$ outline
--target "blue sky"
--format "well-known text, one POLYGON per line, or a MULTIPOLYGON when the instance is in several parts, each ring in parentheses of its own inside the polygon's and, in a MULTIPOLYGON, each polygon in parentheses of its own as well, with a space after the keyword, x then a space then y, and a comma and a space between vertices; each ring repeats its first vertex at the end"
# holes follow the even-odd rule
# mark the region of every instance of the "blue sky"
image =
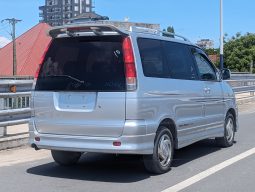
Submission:
MULTIPOLYGON (((126 17, 130 17, 130 21, 138 22, 159 23, 163 29, 170 25, 174 26, 176 32, 185 36, 194 42, 202 38, 208 38, 214 40, 216 48, 219 44, 219 0, 124 0, 96 0, 96 6, 95 10, 98 14, 109 16, 111 20, 122 20, 126 17)), ((237 32, 240 32, 244 33, 249 32, 255 33, 255 0, 224 0, 224 32, 229 34, 229 36, 233 35, 237 32)), ((21 34, 39 22, 39 13, 38 6, 44 4, 44 0, 0 0, 0 20, 7 18, 13 17, 24 20, 17 25, 17 35, 21 34)), ((7 24, 0 24, 0 35, 10 39, 10 35, 6 32, 10 30, 7 24)))

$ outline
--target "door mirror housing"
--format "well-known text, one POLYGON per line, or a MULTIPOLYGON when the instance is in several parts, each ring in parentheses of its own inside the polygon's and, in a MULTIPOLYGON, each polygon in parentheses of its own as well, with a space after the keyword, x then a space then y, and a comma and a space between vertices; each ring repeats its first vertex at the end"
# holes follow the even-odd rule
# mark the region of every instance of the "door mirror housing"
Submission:
POLYGON ((216 70, 216 75, 217 81, 221 81, 222 79, 221 75, 222 77, 221 72, 217 67, 216 70))
POLYGON ((231 78, 231 71, 228 69, 223 69, 222 71, 221 69, 222 78, 223 80, 227 80, 231 78))

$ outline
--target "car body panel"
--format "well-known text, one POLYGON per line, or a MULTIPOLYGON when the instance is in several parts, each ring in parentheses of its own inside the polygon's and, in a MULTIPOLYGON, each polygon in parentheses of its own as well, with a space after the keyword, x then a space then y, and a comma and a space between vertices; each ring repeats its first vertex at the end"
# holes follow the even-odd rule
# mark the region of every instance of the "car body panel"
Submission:
POLYGON ((34 121, 38 132, 44 134, 54 134, 75 135, 107 137, 119 137, 123 131, 125 119, 125 92, 113 93, 104 93, 100 92, 96 93, 68 92, 44 92, 36 91, 34 94, 34 99, 35 117, 34 121), (119 107, 112 107, 117 106, 119 107))
POLYGON ((42 149, 49 149, 73 151, 88 152, 138 154, 152 154, 153 152, 155 135, 161 123, 167 119, 174 122, 174 128, 176 132, 176 149, 181 148, 203 139, 214 137, 222 137, 224 134, 224 122, 226 115, 229 110, 234 110, 236 118, 236 124, 238 128, 238 111, 233 91, 229 85, 224 81, 220 80, 215 81, 185 80, 166 78, 159 78, 145 77, 143 70, 142 63, 137 41, 139 37, 173 42, 193 46, 190 42, 162 36, 155 34, 135 32, 125 32, 130 36, 133 48, 137 78, 137 87, 136 91, 116 92, 81 92, 77 93, 71 92, 40 92, 35 91, 33 94, 32 103, 34 113, 29 125, 30 129, 30 143, 42 149), (121 141, 121 146, 113 146, 113 141, 121 141), (36 137, 41 137, 40 141, 35 140, 36 137))

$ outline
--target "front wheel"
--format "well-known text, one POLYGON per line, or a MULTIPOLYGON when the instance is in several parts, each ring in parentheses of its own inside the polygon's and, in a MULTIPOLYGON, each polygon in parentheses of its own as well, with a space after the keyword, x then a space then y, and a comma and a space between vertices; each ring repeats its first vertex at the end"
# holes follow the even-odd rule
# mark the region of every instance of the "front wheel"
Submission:
POLYGON ((222 147, 228 147, 232 146, 234 142, 235 132, 235 120, 234 116, 230 113, 228 113, 225 120, 224 131, 224 135, 223 137, 217 138, 215 139, 218 145, 222 147))
POLYGON ((68 166, 76 164, 79 160, 81 156, 81 153, 79 152, 75 152, 61 151, 51 150, 51 153, 53 158, 56 163, 62 166, 68 166))
POLYGON ((154 148, 153 153, 152 155, 144 155, 143 159, 144 161, 145 168, 150 172, 156 174, 162 174, 167 172, 171 169, 171 165, 173 157, 174 151, 174 145, 172 133, 170 131, 167 127, 161 126, 157 132, 155 140, 154 148))

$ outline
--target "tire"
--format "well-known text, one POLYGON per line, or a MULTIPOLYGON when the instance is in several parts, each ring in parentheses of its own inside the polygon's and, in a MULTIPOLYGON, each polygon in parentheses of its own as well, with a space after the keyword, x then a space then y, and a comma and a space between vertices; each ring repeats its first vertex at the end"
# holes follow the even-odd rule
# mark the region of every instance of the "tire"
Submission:
POLYGON ((224 130, 224 136, 219 138, 217 138, 215 139, 218 146, 225 148, 232 146, 234 142, 235 132, 236 127, 235 123, 235 119, 233 115, 230 113, 228 113, 225 119, 224 130))
POLYGON ((73 152, 61 151, 51 150, 51 153, 54 160, 58 165, 65 166, 70 166, 76 164, 79 160, 81 156, 81 153, 79 152, 73 152))
POLYGON ((171 165, 173 157, 174 151, 174 145, 172 133, 170 131, 167 127, 161 126, 158 130, 155 139, 153 153, 152 155, 144 155, 143 157, 144 165, 147 171, 154 174, 162 174, 167 172, 171 169, 171 165))

